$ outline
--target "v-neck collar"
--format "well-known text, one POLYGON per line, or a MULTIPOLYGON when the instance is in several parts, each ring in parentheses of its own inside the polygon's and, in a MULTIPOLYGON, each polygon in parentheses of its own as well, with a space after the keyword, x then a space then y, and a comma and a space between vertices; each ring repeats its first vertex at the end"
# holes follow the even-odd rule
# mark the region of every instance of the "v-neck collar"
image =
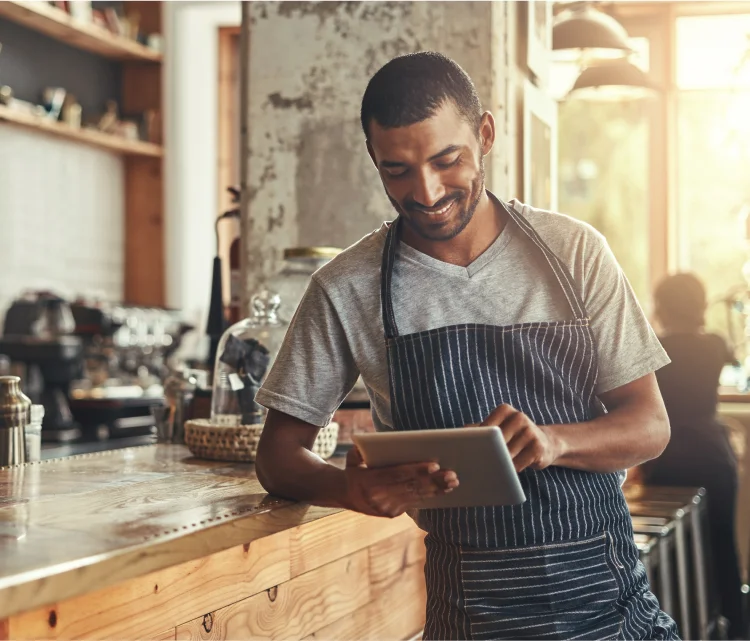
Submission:
MULTIPOLYGON (((508 219, 499 235, 485 251, 467 266, 462 266, 440 260, 422 252, 399 240, 398 251, 401 258, 441 272, 463 278, 470 279, 478 273, 503 251, 508 244, 512 235, 511 227, 513 226, 513 221, 508 219)), ((499 202, 497 198, 488 190, 486 191, 491 200, 499 202)), ((516 206, 513 201, 510 206, 516 206)))
POLYGON ((504 250, 510 240, 511 232, 507 223, 502 231, 489 247, 479 256, 467 266, 462 266, 440 260, 422 252, 403 242, 399 242, 398 251, 400 258, 448 274, 469 279, 477 274, 504 250))

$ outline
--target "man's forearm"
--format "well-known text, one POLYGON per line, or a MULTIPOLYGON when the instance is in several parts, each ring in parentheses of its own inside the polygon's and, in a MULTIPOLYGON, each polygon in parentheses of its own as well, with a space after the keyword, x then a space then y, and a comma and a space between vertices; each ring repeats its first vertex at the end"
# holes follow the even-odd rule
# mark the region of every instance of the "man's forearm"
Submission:
POLYGON ((553 425, 542 427, 554 443, 557 455, 553 465, 595 472, 612 472, 632 467, 659 456, 669 440, 669 423, 666 415, 661 413, 646 415, 643 409, 622 407, 594 420, 577 424, 553 425))
POLYGON ((273 457, 271 464, 272 470, 265 470, 263 457, 259 457, 256 469, 260 482, 269 493, 282 497, 326 507, 346 507, 344 501, 346 486, 346 480, 344 471, 328 463, 307 449, 300 448, 282 457, 273 457))

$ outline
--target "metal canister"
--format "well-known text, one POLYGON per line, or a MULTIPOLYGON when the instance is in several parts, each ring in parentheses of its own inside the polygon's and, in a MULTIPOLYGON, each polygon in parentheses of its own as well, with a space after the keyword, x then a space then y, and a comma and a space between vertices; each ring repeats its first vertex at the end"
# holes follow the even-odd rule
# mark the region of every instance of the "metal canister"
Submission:
POLYGON ((30 419, 31 400, 20 389, 20 378, 16 376, 0 376, 0 466, 18 465, 26 462, 25 429, 30 419))
POLYGON ((190 418, 190 406, 196 391, 196 387, 205 386, 205 372, 192 369, 184 369, 172 372, 163 385, 167 404, 170 409, 170 418, 171 428, 169 428, 172 443, 184 444, 184 422, 190 418))

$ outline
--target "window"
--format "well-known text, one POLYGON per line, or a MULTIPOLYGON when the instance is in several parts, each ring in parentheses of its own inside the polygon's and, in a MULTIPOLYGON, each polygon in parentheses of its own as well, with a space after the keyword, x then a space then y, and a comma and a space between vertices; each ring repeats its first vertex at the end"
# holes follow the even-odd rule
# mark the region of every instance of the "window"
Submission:
POLYGON ((678 268, 696 273, 705 282, 711 303, 707 317, 708 329, 723 334, 730 339, 739 338, 739 315, 728 313, 724 301, 743 287, 743 266, 750 257, 750 248, 743 218, 750 205, 750 33, 750 15, 678 17, 676 23, 676 104, 677 108, 676 165, 676 228, 678 239, 678 268))
MULTIPOLYGON (((580 71, 578 63, 555 62, 553 93, 559 100, 558 119, 559 172, 558 185, 558 210, 589 223, 604 234, 641 303, 648 307, 650 296, 649 251, 649 111, 653 106, 647 101, 597 101, 565 95, 580 71)), ((648 39, 632 37, 631 44, 637 53, 633 61, 648 70, 648 39)))
MULTIPOLYGON (((742 343, 744 318, 733 309, 731 299, 744 293, 747 286, 742 270, 750 275, 750 222, 746 225, 750 204, 750 14, 716 15, 684 15, 673 18, 674 40, 669 40, 668 19, 660 20, 657 15, 669 15, 655 4, 652 38, 631 38, 640 66, 659 66, 660 76, 666 79, 668 54, 671 48, 675 67, 668 94, 653 101, 596 103, 572 97, 559 102, 559 210, 590 223, 604 233, 645 309, 651 309, 651 286, 669 264, 671 270, 693 271, 705 282, 710 304, 707 316, 707 329, 725 335, 733 344, 742 343), (650 137, 654 123, 663 122, 664 112, 676 115, 669 150, 663 158, 653 159, 650 137), (656 260, 650 233, 668 217, 675 244, 661 248, 664 254, 656 260), (655 187, 669 192, 669 206, 656 211, 662 201, 653 199, 655 187), (668 103, 674 105, 674 113, 663 109, 668 103)), ((556 63, 553 89, 558 97, 563 97, 578 73, 575 63, 556 63)), ((635 22, 649 22, 643 13, 635 22)), ((662 247, 659 233, 653 237, 662 247)))

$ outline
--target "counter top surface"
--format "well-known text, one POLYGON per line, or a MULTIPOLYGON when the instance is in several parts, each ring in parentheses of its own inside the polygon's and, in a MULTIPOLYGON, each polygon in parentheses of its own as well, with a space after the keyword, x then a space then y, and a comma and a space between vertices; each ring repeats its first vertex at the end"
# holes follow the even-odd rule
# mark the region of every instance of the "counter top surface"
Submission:
POLYGON ((0 618, 34 607, 80 594, 233 547, 341 511, 306 505, 269 497, 258 482, 253 465, 207 461, 194 458, 184 446, 152 445, 51 460, 0 469, 0 618))

